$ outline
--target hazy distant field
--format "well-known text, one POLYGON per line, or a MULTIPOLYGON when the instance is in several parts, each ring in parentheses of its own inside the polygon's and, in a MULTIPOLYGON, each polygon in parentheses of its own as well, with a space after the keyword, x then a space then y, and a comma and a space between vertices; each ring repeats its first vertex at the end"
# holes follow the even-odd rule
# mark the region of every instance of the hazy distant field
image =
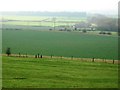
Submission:
POLYGON ((117 57, 118 51, 117 53, 118 48, 117 45, 118 47, 117 40, 118 42, 118 37, 112 36, 108 36, 92 34, 86 34, 78 32, 67 32, 43 31, 25 30, 3 30, 3 53, 5 53, 7 47, 9 47, 11 48, 11 52, 17 54, 20 52, 22 54, 32 54, 34 55, 38 53, 40 54, 47 55, 61 56, 70 57, 72 56, 75 57, 97 58, 113 59, 117 59, 117 57))
POLYGON ((87 18, 83 18, 73 17, 56 17, 42 16, 5 16, 4 15, 3 20, 10 20, 8 21, 3 23, 3 24, 8 25, 23 25, 32 26, 30 25, 35 26, 49 26, 53 27, 53 19, 54 17, 56 22, 55 26, 66 25, 73 25, 77 22, 84 21, 86 21, 87 18), (18 20, 16 21, 10 21, 12 20, 18 20))
POLYGON ((25 16, 15 16, 5 15, 4 14, 3 19, 14 20, 37 20, 35 21, 39 20, 43 20, 49 18, 49 19, 56 18, 57 21, 63 20, 64 21, 86 21, 87 18, 85 17, 65 17, 61 16, 57 17, 56 15, 56 17, 52 16, 54 17, 50 16, 27 16, 29 15, 25 16))
POLYGON ((44 59, 27 58, 11 57, 7 57, 3 56, 3 81, 2 79, 3 88, 118 88, 118 65, 116 64, 101 63, 89 62, 84 62, 77 60, 73 60, 55 59, 44 59))

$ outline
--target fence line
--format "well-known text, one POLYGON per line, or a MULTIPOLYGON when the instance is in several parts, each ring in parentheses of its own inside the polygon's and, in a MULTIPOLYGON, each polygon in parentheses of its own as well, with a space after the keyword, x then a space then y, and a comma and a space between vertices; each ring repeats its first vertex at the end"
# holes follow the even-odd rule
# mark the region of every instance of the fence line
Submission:
MULTIPOLYGON (((47 58, 58 59, 56 58, 62 59, 73 60, 77 60, 89 62, 101 62, 115 64, 120 64, 120 60, 116 60, 112 59, 114 60, 109 59, 105 59, 93 58, 77 58, 72 56, 70 57, 56 56, 52 55, 50 56, 46 56, 41 54, 40 56, 40 54, 32 55, 28 55, 27 53, 25 54, 17 53, 19 54, 12 54, 9 56, 13 57, 17 57, 28 58, 28 57, 31 58, 41 59, 39 58, 43 59, 41 58, 47 58)), ((8 56, 5 54, 0 54, 3 56, 8 56)))

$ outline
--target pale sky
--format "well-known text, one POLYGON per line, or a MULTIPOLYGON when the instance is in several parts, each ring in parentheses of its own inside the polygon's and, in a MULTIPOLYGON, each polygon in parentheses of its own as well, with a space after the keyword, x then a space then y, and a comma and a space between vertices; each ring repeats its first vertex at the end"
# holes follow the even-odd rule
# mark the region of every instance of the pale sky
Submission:
POLYGON ((57 11, 95 11, 99 10, 104 11, 112 10, 117 11, 118 7, 118 1, 120 0, 0 0, 0 11, 54 11, 52 12, 57 11))

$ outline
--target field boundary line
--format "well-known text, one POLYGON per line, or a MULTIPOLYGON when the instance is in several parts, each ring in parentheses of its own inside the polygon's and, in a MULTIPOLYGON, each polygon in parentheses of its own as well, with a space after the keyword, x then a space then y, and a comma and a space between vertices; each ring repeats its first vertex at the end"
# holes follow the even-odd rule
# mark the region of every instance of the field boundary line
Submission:
MULTIPOLYGON (((42 55, 42 58, 39 56, 39 58, 37 57, 36 59, 40 59, 45 58, 50 59, 61 59, 74 60, 78 60, 88 62, 101 62, 104 63, 102 62, 107 63, 116 64, 120 64, 120 60, 116 60, 112 59, 114 60, 110 59, 106 59, 94 58, 82 58, 70 57, 56 56, 50 56, 42 55)), ((22 55, 16 54, 12 54, 8 57, 14 57, 27 58, 35 58, 35 55, 31 55, 21 54, 22 55)), ((0 54, 0 56, 8 56, 5 54, 0 54)))

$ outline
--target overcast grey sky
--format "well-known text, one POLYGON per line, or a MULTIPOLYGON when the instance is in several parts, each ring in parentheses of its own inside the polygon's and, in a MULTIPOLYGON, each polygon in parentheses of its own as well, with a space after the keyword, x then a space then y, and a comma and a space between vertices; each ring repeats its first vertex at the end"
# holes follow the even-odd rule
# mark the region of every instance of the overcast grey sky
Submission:
POLYGON ((86 12, 93 11, 115 11, 116 13, 118 6, 118 1, 120 0, 1 0, 0 3, 0 11, 88 11, 86 12))

